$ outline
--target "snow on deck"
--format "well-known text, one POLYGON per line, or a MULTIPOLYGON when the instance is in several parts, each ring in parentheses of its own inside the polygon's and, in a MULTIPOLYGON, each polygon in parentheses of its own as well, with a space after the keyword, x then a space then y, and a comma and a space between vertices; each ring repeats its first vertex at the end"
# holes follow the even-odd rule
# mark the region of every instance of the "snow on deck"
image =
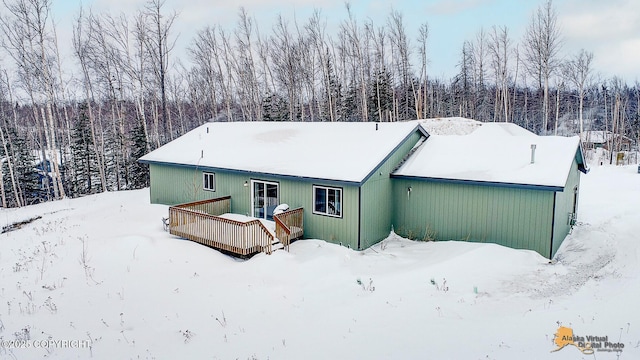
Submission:
MULTIPOLYGON (((579 144, 579 137, 538 136, 514 124, 506 123, 482 123, 469 133, 461 135, 443 135, 431 134, 423 146, 419 149, 396 171, 396 175, 406 176, 503 183, 560 187, 564 187, 579 144), (536 144, 535 163, 531 163, 531 144, 536 144)), ((469 123, 465 122, 463 127, 468 127, 469 123)))
POLYGON ((348 123, 262 122, 234 122, 230 123, 208 123, 197 128, 177 139, 144 156, 140 160, 145 162, 170 163, 281 175, 354 182, 361 182, 379 164, 410 134, 418 127, 418 122, 378 123, 348 123))
POLYGON ((259 220, 270 233, 272 235, 275 237, 275 230, 276 226, 274 221, 258 218, 248 216, 241 214, 229 213, 225 213, 218 216, 218 217, 244 223, 250 222, 254 220, 259 220))

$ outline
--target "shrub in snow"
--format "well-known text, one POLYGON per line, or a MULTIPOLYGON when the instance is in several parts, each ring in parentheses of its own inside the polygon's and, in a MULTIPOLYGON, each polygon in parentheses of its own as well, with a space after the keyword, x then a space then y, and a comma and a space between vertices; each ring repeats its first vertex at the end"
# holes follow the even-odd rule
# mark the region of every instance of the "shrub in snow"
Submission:
POLYGON ((51 313, 56 313, 57 311, 57 307, 55 303, 53 301, 51 297, 49 297, 45 300, 44 305, 51 313))
POLYGON ((222 319, 216 318, 214 319, 219 322, 219 323, 222 327, 226 327, 227 323, 227 321, 223 310, 222 313, 222 319))
POLYGON ((188 329, 184 331, 180 330, 180 331, 184 338, 184 343, 188 343, 192 338, 195 334, 189 330, 188 329))
POLYGON ((443 280, 442 285, 440 285, 432 278, 430 281, 431 285, 435 286, 436 290, 446 292, 450 289, 448 287, 446 284, 446 280, 444 277, 443 280))
POLYGON ((433 228, 432 229, 430 224, 427 224, 425 231, 425 234, 422 240, 423 241, 432 241, 436 240, 436 237, 437 233, 433 228))
POLYGON ((362 282, 360 278, 357 279, 357 284, 361 286, 363 290, 367 291, 371 291, 371 292, 375 291, 375 287, 371 278, 369 279, 369 283, 370 284, 366 285, 362 282))
POLYGON ((15 340, 20 341, 26 341, 31 340, 30 331, 30 326, 27 326, 21 330, 13 333, 15 340))

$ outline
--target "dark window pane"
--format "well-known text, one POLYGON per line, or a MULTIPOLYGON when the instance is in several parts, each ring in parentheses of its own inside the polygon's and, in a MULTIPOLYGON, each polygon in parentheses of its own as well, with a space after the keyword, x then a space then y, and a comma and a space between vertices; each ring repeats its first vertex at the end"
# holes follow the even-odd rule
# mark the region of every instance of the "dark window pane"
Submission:
POLYGON ((335 204, 335 208, 336 210, 335 215, 340 216, 341 216, 341 190, 337 189, 335 191, 335 197, 336 199, 335 204))
POLYGON ((328 214, 340 216, 341 212, 341 190, 339 189, 328 189, 328 214))
POLYGON ((335 190, 333 189, 328 189, 328 214, 333 215, 337 214, 336 213, 336 203, 335 190))
POLYGON ((266 184, 266 220, 273 220, 273 211, 278 204, 278 184, 266 184))
POLYGON ((203 175, 203 188, 207 190, 215 190, 215 174, 205 173, 203 175))
POLYGON ((314 211, 322 213, 326 213, 326 189, 320 188, 315 188, 315 200, 314 211))

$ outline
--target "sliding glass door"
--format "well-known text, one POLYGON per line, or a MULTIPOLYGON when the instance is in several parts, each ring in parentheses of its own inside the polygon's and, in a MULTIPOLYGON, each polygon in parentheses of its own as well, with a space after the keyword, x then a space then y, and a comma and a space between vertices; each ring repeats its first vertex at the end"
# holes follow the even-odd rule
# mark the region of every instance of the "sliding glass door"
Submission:
POLYGON ((258 218, 273 220, 273 212, 275 208, 279 203, 279 187, 278 183, 256 180, 252 180, 252 216, 258 218))

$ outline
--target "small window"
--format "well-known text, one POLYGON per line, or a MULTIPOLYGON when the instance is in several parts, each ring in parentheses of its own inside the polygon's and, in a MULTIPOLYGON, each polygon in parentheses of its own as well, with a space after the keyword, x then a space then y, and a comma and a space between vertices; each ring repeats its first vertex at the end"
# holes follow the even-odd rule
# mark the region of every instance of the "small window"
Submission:
POLYGON ((215 191, 215 174, 213 173, 203 173, 203 189, 209 191, 215 191))
POLYGON ((324 215, 336 217, 342 217, 342 189, 338 188, 315 186, 313 187, 314 207, 314 213, 324 215))

